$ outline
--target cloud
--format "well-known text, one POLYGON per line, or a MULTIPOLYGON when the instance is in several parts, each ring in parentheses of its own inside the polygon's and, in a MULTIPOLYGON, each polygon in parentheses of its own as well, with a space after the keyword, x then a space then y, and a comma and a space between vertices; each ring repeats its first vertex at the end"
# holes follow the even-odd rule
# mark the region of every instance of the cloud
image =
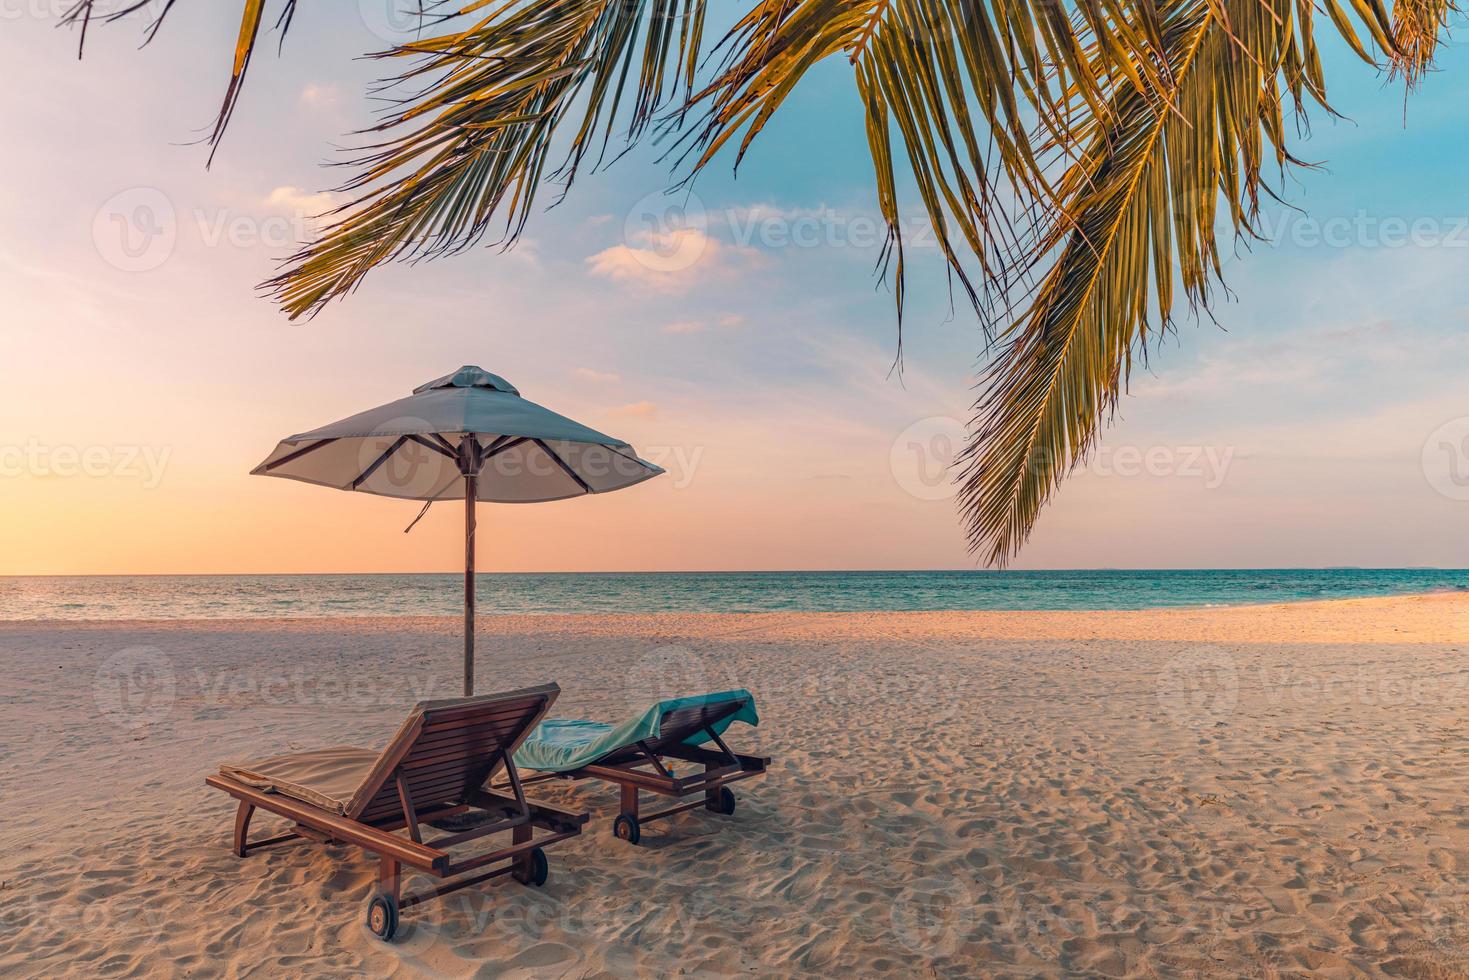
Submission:
POLYGON ((1230 337, 1227 344, 1200 356, 1194 364, 1161 368, 1136 380, 1131 393, 1139 397, 1203 403, 1243 391, 1263 393, 1270 388, 1293 397, 1306 393, 1320 394, 1343 389, 1361 372, 1372 371, 1375 384, 1384 384, 1384 373, 1393 366, 1419 371, 1432 349, 1447 357, 1462 352, 1463 343, 1456 334, 1441 338, 1413 331, 1406 337, 1402 325, 1386 320, 1376 319, 1355 322, 1329 322, 1254 336, 1230 337))
POLYGON ((647 401, 640 401, 617 407, 611 410, 611 414, 622 417, 651 418, 656 414, 658 407, 655 403, 647 401))
POLYGON ((609 372, 602 372, 583 367, 578 367, 574 371, 575 376, 583 380, 604 383, 613 383, 621 381, 620 374, 609 372))
POLYGON ((316 216, 321 215, 334 208, 336 204, 334 196, 328 192, 309 193, 292 186, 286 185, 274 188, 266 198, 266 204, 274 208, 298 214, 316 216))
POLYGON ((760 262, 761 257, 756 249, 725 244, 695 227, 674 230, 651 232, 640 236, 636 241, 615 245, 593 255, 586 260, 589 271, 594 275, 618 282, 631 283, 667 292, 675 292, 689 288, 698 280, 714 276, 731 274, 740 263, 760 262))
POLYGON ((498 256, 502 261, 517 262, 534 271, 541 271, 543 267, 541 246, 538 241, 527 237, 521 237, 514 242, 511 247, 499 252, 498 256))
POLYGON ((308 83, 300 92, 300 101, 303 105, 315 109, 334 108, 340 100, 340 87, 330 83, 308 83))
MULTIPOLYGON (((703 332, 710 328, 708 322, 700 320, 684 320, 667 324, 663 328, 663 332, 671 334, 691 334, 703 332)), ((724 314, 714 320, 713 325, 724 328, 732 328, 744 324, 744 317, 738 314, 724 314)))

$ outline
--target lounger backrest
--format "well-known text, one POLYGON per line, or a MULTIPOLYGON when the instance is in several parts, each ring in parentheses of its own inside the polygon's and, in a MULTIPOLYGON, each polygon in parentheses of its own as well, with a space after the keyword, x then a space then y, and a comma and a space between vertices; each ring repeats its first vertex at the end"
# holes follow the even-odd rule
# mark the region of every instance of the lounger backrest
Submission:
POLYGON ((542 719, 560 692, 556 684, 478 697, 419 703, 411 713, 352 800, 347 816, 369 823, 402 815, 396 775, 401 770, 416 811, 422 812, 439 805, 457 803, 468 793, 481 788, 503 765, 504 755, 513 752, 542 719))
MULTIPOLYGON (((695 735, 742 710, 749 701, 749 697, 733 697, 726 700, 679 708, 662 715, 659 728, 659 737, 647 741, 654 752, 679 745, 695 735)), ((604 761, 612 762, 624 755, 631 757, 638 754, 639 749, 631 748, 626 752, 620 752, 604 761)))

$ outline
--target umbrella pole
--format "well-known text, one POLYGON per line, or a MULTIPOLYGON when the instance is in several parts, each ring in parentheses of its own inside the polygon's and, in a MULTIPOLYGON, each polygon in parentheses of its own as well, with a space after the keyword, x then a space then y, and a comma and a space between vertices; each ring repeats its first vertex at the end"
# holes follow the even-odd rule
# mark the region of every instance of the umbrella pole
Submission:
POLYGON ((469 472, 465 477, 465 559, 464 598, 464 666, 463 688, 465 697, 473 695, 474 680, 475 562, 475 547, 477 475, 469 472))

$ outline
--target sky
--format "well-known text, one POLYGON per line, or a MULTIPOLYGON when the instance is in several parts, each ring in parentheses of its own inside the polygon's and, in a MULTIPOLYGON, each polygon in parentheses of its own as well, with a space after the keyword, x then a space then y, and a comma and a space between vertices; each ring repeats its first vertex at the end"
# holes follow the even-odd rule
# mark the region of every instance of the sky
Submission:
MULTIPOLYGON (((899 375, 892 297, 871 275, 879 247, 871 169, 849 70, 840 60, 819 67, 762 136, 736 176, 716 164, 686 196, 669 197, 670 167, 648 146, 579 181, 561 204, 534 217, 519 247, 376 271, 356 294, 308 322, 290 322, 254 290, 330 203, 348 133, 372 117, 363 91, 382 68, 357 57, 400 36, 383 0, 301 5, 281 54, 263 43, 232 125, 210 170, 197 139, 219 105, 236 27, 231 4, 178 3, 154 44, 140 51, 141 22, 95 28, 79 63, 74 32, 55 27, 62 0, 0 0, 0 60, 19 83, 0 89, 0 337, 0 574, 451 571, 460 560, 461 509, 440 505, 406 536, 416 505, 246 475, 282 438, 406 395, 417 384, 471 363, 506 377, 528 398, 630 442, 669 474, 624 492, 535 506, 480 505, 479 562, 483 571, 972 568, 946 464, 961 440, 985 341, 972 313, 952 308, 935 251, 915 246, 899 375)), ((1296 154, 1325 166, 1295 177, 1264 218, 1275 240, 1232 255, 1225 272, 1232 295, 1201 323, 1186 319, 1139 372, 1092 460, 1063 485, 1014 566, 1023 568, 1469 565, 1469 399, 1463 392, 1469 341, 1469 174, 1463 165, 1468 57, 1453 45, 1405 109, 1402 89, 1328 43, 1326 67, 1339 120, 1317 113, 1296 154)))

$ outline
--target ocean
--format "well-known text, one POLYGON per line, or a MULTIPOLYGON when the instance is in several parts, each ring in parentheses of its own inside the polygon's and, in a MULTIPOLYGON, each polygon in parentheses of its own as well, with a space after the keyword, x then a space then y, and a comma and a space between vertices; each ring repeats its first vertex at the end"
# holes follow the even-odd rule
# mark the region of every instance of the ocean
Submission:
MULTIPOLYGON (((1341 568, 1286 570, 885 571, 640 573, 481 573, 477 594, 478 614, 835 611, 991 610, 1101 610, 1253 604, 1469 589, 1469 570, 1341 568)), ((330 574, 316 575, 0 577, 0 620, 97 620, 429 615, 457 615, 462 609, 462 574, 330 574)))

